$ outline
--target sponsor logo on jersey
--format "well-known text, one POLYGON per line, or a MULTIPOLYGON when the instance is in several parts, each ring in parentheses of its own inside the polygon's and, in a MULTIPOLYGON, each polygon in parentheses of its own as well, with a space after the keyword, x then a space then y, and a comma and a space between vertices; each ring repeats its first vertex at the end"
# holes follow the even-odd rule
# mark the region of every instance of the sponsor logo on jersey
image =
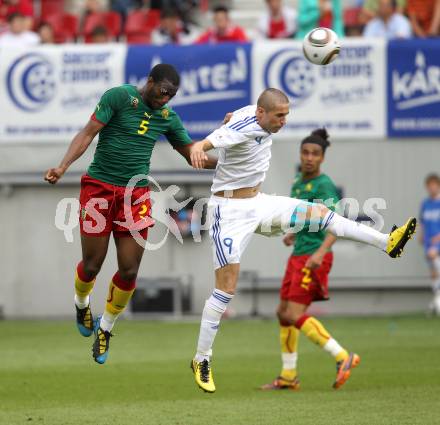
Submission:
POLYGON ((255 140, 258 144, 261 144, 261 142, 263 138, 263 136, 258 136, 260 137, 256 137, 255 140))

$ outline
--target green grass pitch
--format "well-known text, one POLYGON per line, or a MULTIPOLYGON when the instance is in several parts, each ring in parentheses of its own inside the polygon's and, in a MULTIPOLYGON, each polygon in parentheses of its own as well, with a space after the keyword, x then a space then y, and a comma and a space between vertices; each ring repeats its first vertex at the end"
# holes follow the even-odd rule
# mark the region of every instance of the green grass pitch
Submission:
POLYGON ((122 321, 116 327, 109 358, 105 365, 95 364, 91 357, 92 339, 79 336, 72 321, 0 321, 0 425, 35 424, 77 425, 96 424, 208 425, 225 424, 231 425, 284 424, 312 425, 371 424, 421 425, 440 424, 440 321, 421 317, 402 317, 398 318, 322 318, 325 325, 342 344, 360 354, 362 361, 346 385, 336 392, 331 387, 335 374, 334 362, 328 355, 301 336, 299 354, 299 370, 302 386, 299 392, 260 392, 256 387, 270 380, 279 372, 278 331, 276 321, 224 321, 217 337, 213 370, 217 389, 216 394, 205 394, 195 386, 189 366, 198 333, 198 323, 122 321))

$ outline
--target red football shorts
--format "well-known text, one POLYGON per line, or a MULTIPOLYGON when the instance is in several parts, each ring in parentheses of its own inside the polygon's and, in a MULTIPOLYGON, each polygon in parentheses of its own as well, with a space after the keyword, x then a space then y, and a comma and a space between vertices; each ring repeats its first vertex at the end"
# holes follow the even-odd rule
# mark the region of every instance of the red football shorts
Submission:
POLYGON ((280 292, 280 299, 295 302, 300 304, 309 305, 314 301, 328 300, 328 276, 332 266, 333 260, 333 253, 329 252, 324 255, 323 261, 320 267, 313 270, 305 269, 306 261, 311 255, 291 256, 288 261, 280 292))
POLYGON ((139 234, 143 239, 147 239, 148 227, 154 226, 154 222, 151 216, 151 209, 150 192, 148 187, 141 187, 127 188, 124 186, 118 186, 103 182, 84 174, 81 179, 80 204, 80 224, 81 234, 89 236, 105 236, 113 232, 114 237, 124 237, 131 236, 130 230, 132 230, 134 235, 139 234))

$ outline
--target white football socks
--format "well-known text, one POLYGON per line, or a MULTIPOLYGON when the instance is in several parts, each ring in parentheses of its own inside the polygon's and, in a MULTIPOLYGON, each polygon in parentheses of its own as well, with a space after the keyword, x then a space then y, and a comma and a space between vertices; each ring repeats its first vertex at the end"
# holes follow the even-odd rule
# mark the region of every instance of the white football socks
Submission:
POLYGON ((90 301, 90 297, 89 295, 82 297, 75 294, 75 299, 74 297, 75 303, 75 304, 79 309, 83 309, 87 307, 89 305, 90 301))
POLYGON ((283 369, 289 370, 294 369, 296 369, 297 365, 297 360, 298 356, 297 352, 289 353, 282 352, 282 361, 283 369))
POLYGON ((209 360, 212 353, 212 346, 219 327, 220 321, 223 314, 226 311, 228 304, 233 297, 234 296, 218 289, 215 289, 209 299, 206 301, 202 316, 200 331, 195 359, 198 363, 204 360, 209 360))
POLYGON ((344 350, 337 341, 332 338, 331 337, 323 347, 323 349, 333 356, 334 357, 335 357, 344 350))
POLYGON ((117 315, 104 311, 104 312, 100 320, 100 326, 102 330, 110 332, 112 329, 114 325, 116 320, 119 315, 117 315))
POLYGON ((389 235, 380 232, 371 227, 348 219, 334 212, 330 211, 324 217, 321 228, 327 230, 334 235, 340 238, 348 239, 374 246, 384 251, 385 251, 388 243, 389 235))

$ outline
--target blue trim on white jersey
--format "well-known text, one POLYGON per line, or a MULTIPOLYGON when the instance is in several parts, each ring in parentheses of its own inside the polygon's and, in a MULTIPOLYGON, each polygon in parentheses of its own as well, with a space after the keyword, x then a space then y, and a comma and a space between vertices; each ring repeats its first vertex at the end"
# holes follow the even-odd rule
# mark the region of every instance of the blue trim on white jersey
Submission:
POLYGON ((238 121, 230 125, 229 128, 237 130, 237 127, 239 127, 244 124, 257 117, 253 116, 252 116, 238 121))
POLYGON ((236 132, 237 131, 241 130, 250 125, 254 124, 257 120, 257 119, 255 116, 253 119, 237 127, 235 127, 236 132))

